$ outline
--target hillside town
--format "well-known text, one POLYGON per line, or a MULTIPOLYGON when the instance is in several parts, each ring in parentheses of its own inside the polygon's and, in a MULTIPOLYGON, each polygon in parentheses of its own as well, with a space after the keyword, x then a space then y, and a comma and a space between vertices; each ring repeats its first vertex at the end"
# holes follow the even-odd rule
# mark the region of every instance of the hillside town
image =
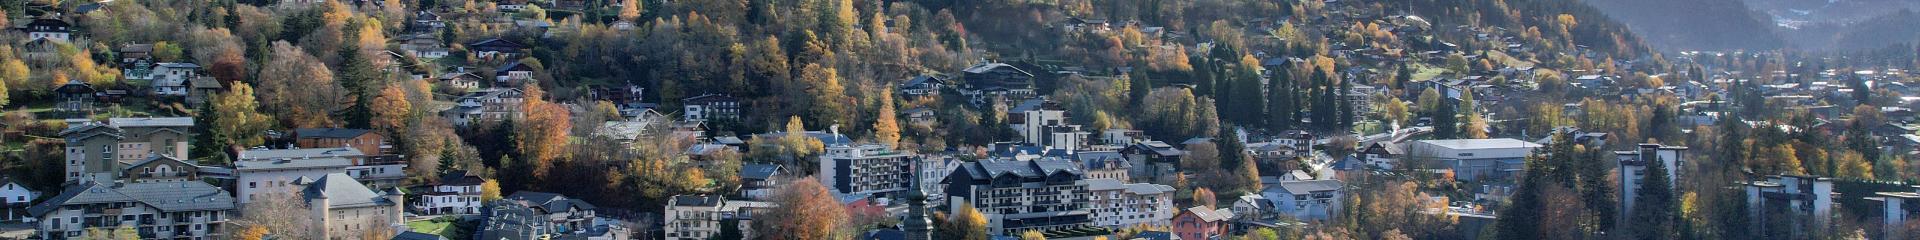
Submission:
POLYGON ((1671 51, 1642 41, 1629 27, 1578 1, 1486 0, 1194 0, 922 1, 840 0, 67 0, 9 0, 0 4, 0 99, 0 239, 505 239, 835 239, 890 240, 963 239, 1915 239, 1920 231, 1920 163, 1920 99, 1920 48, 1900 44, 1880 53, 1815 53, 1792 51, 1671 51))

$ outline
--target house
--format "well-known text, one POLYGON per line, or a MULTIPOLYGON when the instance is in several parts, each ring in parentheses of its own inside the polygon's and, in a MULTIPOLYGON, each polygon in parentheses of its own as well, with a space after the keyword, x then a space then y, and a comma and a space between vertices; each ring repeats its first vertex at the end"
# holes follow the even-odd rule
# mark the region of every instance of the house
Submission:
POLYGON ((1668 146, 1650 143, 1638 144, 1635 150, 1613 152, 1616 157, 1618 181, 1620 185, 1615 187, 1621 192, 1618 196, 1623 217, 1631 214, 1640 189, 1645 180, 1648 166, 1652 164, 1659 164, 1664 168, 1669 188, 1677 187, 1681 177, 1680 173, 1687 172, 1680 169, 1686 165, 1684 154, 1688 148, 1681 146, 1668 146))
MULTIPOLYGON (((467 48, 477 58, 513 59, 524 55, 529 46, 508 40, 497 38, 490 38, 467 44, 467 48)), ((506 4, 499 5, 503 10, 508 9, 506 4)))
POLYGON ((1398 163, 1397 158, 1406 154, 1400 145, 1389 142, 1376 142, 1369 145, 1361 151, 1363 157, 1366 165, 1377 168, 1386 169, 1394 169, 1394 166, 1398 163))
POLYGON ((1269 222, 1276 219, 1277 214, 1272 214, 1275 208, 1273 202, 1257 194, 1247 194, 1239 197, 1230 208, 1235 214, 1236 220, 1255 222, 1269 222))
POLYGON ((479 89, 481 80, 484 78, 474 74, 466 72, 453 72, 441 74, 437 79, 438 81, 447 85, 447 86, 464 90, 470 90, 479 89))
POLYGON ((71 41, 70 35, 73 31, 72 26, 69 22, 63 20, 52 18, 35 18, 19 30, 28 34, 28 41, 44 39, 63 42, 67 42, 71 41))
POLYGON ((1088 191, 1083 172, 1070 161, 1049 159, 1024 161, 988 160, 964 163, 940 183, 947 185, 945 190, 949 209, 957 209, 964 204, 969 204, 983 213, 989 222, 989 233, 1012 235, 1027 231, 1048 231, 1084 228, 1092 223, 1092 215, 1087 209, 1088 195, 1083 193, 1088 191))
POLYGON ((405 170, 407 162, 395 156, 387 155, 372 156, 361 152, 356 148, 340 147, 336 148, 308 148, 244 150, 235 156, 238 160, 286 160, 338 158, 348 160, 350 165, 344 169, 345 173, 357 180, 376 188, 385 188, 399 186, 407 177, 405 170))
POLYGON ((514 193, 500 200, 489 202, 486 212, 487 218, 481 225, 479 234, 482 239, 501 239, 520 240, 543 239, 614 239, 609 236, 618 231, 624 231, 612 226, 606 226, 599 222, 595 214, 595 206, 582 200, 576 199, 553 193, 523 191, 514 193))
POLYGON ((517 12, 525 9, 528 6, 533 4, 526 0, 498 0, 496 7, 502 12, 517 12))
POLYGON ((193 118, 112 118, 105 122, 86 121, 74 123, 58 134, 66 141, 66 181, 101 182, 116 182, 130 164, 145 160, 154 155, 161 155, 181 159, 190 159, 188 152, 190 139, 188 131, 193 125, 193 118))
POLYGON ((474 122, 483 121, 497 121, 520 117, 520 109, 524 100, 524 95, 519 89, 509 88, 489 88, 470 92, 466 95, 455 100, 455 107, 441 112, 441 116, 450 120, 450 122, 458 126, 465 126, 474 122))
POLYGON ((4 203, 5 208, 5 212, 0 215, 0 221, 11 222, 23 221, 33 216, 26 211, 31 204, 31 200, 36 200, 39 196, 39 192, 33 191, 9 176, 0 176, 0 203, 4 203))
POLYGON ((200 66, 193 63, 157 63, 151 70, 145 71, 146 75, 130 75, 125 78, 132 80, 135 79, 151 81, 152 94, 159 96, 186 96, 189 90, 188 82, 192 79, 200 77, 198 73, 200 66))
POLYGON ((366 155, 378 156, 387 154, 393 147, 388 141, 386 136, 370 129, 328 128, 300 128, 293 131, 293 137, 298 148, 353 148, 366 155))
POLYGON ((128 226, 138 230, 144 238, 201 239, 218 237, 236 208, 232 195, 218 187, 199 181, 178 182, 124 183, 74 182, 67 185, 59 194, 28 208, 28 213, 38 219, 33 226, 40 239, 85 239, 105 236, 88 236, 88 229, 128 226))
POLYGON ((533 73, 536 69, 531 66, 518 61, 514 61, 495 69, 495 86, 516 86, 529 83, 533 80, 533 73))
POLYGON ((705 94, 688 98, 682 100, 683 108, 682 116, 684 121, 694 122, 715 121, 728 120, 726 121, 738 120, 740 116, 741 104, 739 100, 729 95, 721 94, 705 94))
POLYGON ((1215 209, 1205 206, 1197 206, 1183 210, 1172 218, 1171 232, 1181 239, 1218 239, 1231 236, 1229 220, 1234 219, 1234 213, 1229 208, 1215 209))
POLYGON ((191 79, 187 86, 189 90, 187 95, 186 102, 191 106, 197 107, 210 101, 212 97, 224 91, 225 87, 222 83, 213 77, 202 76, 191 79))
POLYGON ((771 196, 773 190, 781 186, 786 186, 780 181, 785 175, 785 171, 779 164, 750 163, 741 165, 739 176, 741 183, 740 193, 747 198, 760 199, 766 197, 771 196))
POLYGON ((421 199, 416 200, 411 207, 411 211, 429 215, 462 214, 479 214, 482 206, 482 186, 486 180, 479 177, 471 175, 464 171, 444 175, 437 183, 426 185, 426 191, 419 193, 421 199))
POLYGON ((670 198, 664 213, 665 218, 664 231, 667 240, 702 240, 719 238, 724 228, 732 228, 740 233, 743 239, 752 239, 751 227, 753 216, 774 207, 774 203, 751 201, 730 201, 720 196, 698 195, 681 195, 670 198), (731 223, 734 226, 723 226, 731 223))
POLYGON ((430 33, 423 33, 419 34, 404 35, 395 40, 402 42, 399 46, 400 49, 416 57, 424 59, 437 59, 446 57, 449 53, 443 42, 437 35, 430 33))
POLYGON ((431 32, 445 27, 445 24, 439 15, 427 10, 422 10, 415 13, 410 28, 411 28, 418 32, 431 32))
POLYGON ((84 81, 70 81, 54 90, 58 94, 57 101, 54 111, 64 113, 91 114, 94 110, 94 105, 99 100, 98 91, 89 84, 84 81))
POLYGON ((1417 160, 1437 164, 1437 166, 1409 166, 1413 167, 1442 167, 1452 170, 1456 179, 1466 181, 1487 178, 1506 178, 1523 169, 1525 158, 1531 154, 1535 148, 1539 148, 1541 144, 1507 138, 1497 139, 1471 139, 1421 140, 1408 143, 1406 149, 1409 153, 1402 160, 1417 160))
POLYGON ((930 75, 919 75, 906 81, 898 86, 898 93, 910 99, 913 98, 928 97, 937 95, 942 87, 946 85, 946 81, 938 76, 930 75))
POLYGON ((1132 169, 1129 175, 1135 179, 1131 182, 1158 182, 1164 178, 1169 178, 1178 173, 1177 167, 1185 152, 1163 142, 1157 141, 1144 141, 1129 145, 1120 151, 1131 163, 1132 169))
POLYGON ((960 93, 968 97, 971 103, 978 105, 984 105, 996 101, 1015 101, 1033 97, 1036 93, 1034 87, 1035 75, 1005 63, 982 63, 963 70, 962 81, 960 93))
POLYGON ((1125 183, 1121 180, 1113 179, 1091 178, 1083 180, 1090 194, 1087 208, 1090 213, 1093 226, 1115 228, 1123 228, 1141 226, 1164 228, 1171 226, 1170 221, 1177 210, 1172 203, 1173 196, 1176 191, 1172 186, 1146 183, 1125 183))
POLYGON ((154 49, 154 44, 146 44, 129 43, 120 45, 116 50, 116 56, 120 56, 119 66, 123 68, 130 68, 136 63, 150 63, 154 49))
POLYGON ((1341 180, 1327 180, 1280 181, 1264 184, 1265 188, 1260 193, 1261 197, 1270 201, 1273 207, 1272 212, 1303 220, 1327 220, 1341 211, 1345 186, 1341 180))
MULTIPOLYGON (((1835 204, 1834 185, 1831 178, 1811 176, 1778 175, 1770 176, 1767 180, 1750 182, 1745 187, 1747 206, 1753 229, 1764 229, 1770 224, 1762 224, 1771 221, 1799 222, 1810 221, 1812 226, 1828 226, 1833 216, 1833 208, 1835 204)), ((1761 230, 1790 232, 1795 236, 1805 237, 1812 229, 1801 229, 1804 224, 1789 224, 1795 229, 1773 230, 1761 230)))
POLYGON ((901 111, 901 113, 907 121, 908 124, 915 127, 928 128, 932 128, 939 125, 936 114, 931 108, 922 106, 923 107, 915 107, 901 111))
POLYGON ((914 164, 920 157, 909 152, 895 151, 890 146, 875 144, 853 146, 847 145, 826 146, 824 153, 820 155, 818 174, 820 181, 835 193, 844 196, 872 195, 893 196, 908 189, 918 180, 912 176, 914 164))
POLYGON ((396 233, 405 229, 403 214, 404 193, 396 187, 383 192, 374 190, 341 173, 332 173, 308 182, 295 182, 302 189, 299 194, 302 200, 310 210, 315 239, 356 239, 368 232, 386 231, 390 233, 396 233))
POLYGON ((1132 171, 1132 163, 1123 155, 1115 151, 1086 151, 1073 153, 1073 161, 1078 164, 1082 165, 1088 179, 1113 179, 1124 183, 1132 181, 1129 172, 1132 171))

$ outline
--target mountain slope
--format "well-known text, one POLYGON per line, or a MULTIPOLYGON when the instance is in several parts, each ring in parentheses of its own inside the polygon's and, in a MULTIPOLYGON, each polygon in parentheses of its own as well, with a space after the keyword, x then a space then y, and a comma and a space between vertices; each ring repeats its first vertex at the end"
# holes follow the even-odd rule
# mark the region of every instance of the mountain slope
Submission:
POLYGON ((1588 0, 1584 2, 1599 9, 1615 19, 1625 23, 1648 42, 1663 50, 1719 50, 1742 49, 1773 49, 1785 46, 1784 41, 1773 32, 1772 27, 1767 20, 1747 7, 1744 3, 1737 0, 1588 0))

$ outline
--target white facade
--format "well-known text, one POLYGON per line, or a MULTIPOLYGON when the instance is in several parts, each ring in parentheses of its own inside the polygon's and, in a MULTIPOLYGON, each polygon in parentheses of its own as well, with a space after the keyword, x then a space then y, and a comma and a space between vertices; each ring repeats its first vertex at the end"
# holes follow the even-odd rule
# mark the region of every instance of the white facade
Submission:
POLYGON ((267 197, 267 194, 295 194, 303 188, 295 181, 301 179, 314 180, 333 173, 346 173, 346 168, 352 165, 350 160, 343 158, 332 157, 326 158, 268 160, 245 160, 235 161, 235 191, 239 204, 246 204, 256 198, 267 197))
POLYGON ((1670 188, 1675 188, 1681 173, 1679 169, 1684 163, 1683 152, 1688 148, 1684 147, 1665 146, 1657 144, 1639 144, 1637 151, 1615 151, 1620 178, 1618 182, 1622 185, 1616 187, 1622 192, 1618 195, 1621 206, 1622 216, 1629 216, 1632 210, 1647 173, 1646 169, 1649 164, 1661 164, 1667 174, 1670 188))
POLYGON ((1471 139, 1425 140, 1411 142, 1406 147, 1406 160, 1418 159, 1431 162, 1441 167, 1446 167, 1454 171, 1455 178, 1459 180, 1473 180, 1485 178, 1504 178, 1524 169, 1525 158, 1542 145, 1515 139, 1503 138, 1499 139, 1471 139))
MULTIPOLYGON (((1772 176, 1766 181, 1750 182, 1745 190, 1750 214, 1754 220, 1749 222, 1762 223, 1770 219, 1811 219, 1814 226, 1827 226, 1831 219, 1834 202, 1833 182, 1830 178, 1807 176, 1772 176), (1768 209, 1784 208, 1791 216, 1768 215, 1768 209)), ((1792 232, 1807 232, 1803 230, 1796 230, 1792 232)), ((1765 224, 1755 224, 1761 227, 1765 224)))
POLYGON ((742 234, 743 238, 751 239, 753 235, 751 228, 752 217, 758 211, 773 207, 773 203, 752 201, 730 201, 718 196, 676 196, 670 199, 665 211, 665 235, 667 240, 699 240, 714 239, 719 236, 726 224, 725 220, 739 220, 734 227, 742 234))
POLYGON ((820 156, 819 173, 819 180, 836 194, 853 195, 887 194, 908 190, 916 179, 911 176, 913 166, 911 158, 918 157, 908 153, 891 150, 886 145, 873 145, 849 146, 830 146, 825 149, 825 153, 820 156))
POLYGON ((1142 183, 1127 184, 1115 179, 1085 179, 1087 189, 1092 193, 1089 197, 1090 203, 1088 207, 1094 226, 1124 228, 1143 225, 1159 228, 1171 227, 1170 220, 1177 211, 1171 200, 1175 190, 1172 186, 1142 183))

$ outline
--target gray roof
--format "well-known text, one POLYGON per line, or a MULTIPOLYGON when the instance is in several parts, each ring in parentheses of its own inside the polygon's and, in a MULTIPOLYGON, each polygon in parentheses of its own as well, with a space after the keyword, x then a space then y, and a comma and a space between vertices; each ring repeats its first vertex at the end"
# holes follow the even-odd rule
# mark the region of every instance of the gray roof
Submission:
POLYGON ((1213 209, 1209 209, 1205 206, 1196 206, 1185 210, 1190 212, 1200 219, 1207 222, 1218 222, 1228 220, 1233 218, 1235 214, 1231 210, 1227 208, 1213 209))
POLYGON ((243 160, 287 159, 329 158, 363 157, 365 154, 354 148, 309 148, 307 149, 284 149, 250 150, 242 151, 237 158, 243 160))
POLYGON ((1331 191, 1343 189, 1344 185, 1340 180, 1310 180, 1306 181, 1281 181, 1275 186, 1289 193, 1301 194, 1319 191, 1331 191))
POLYGON ((1078 162, 1088 169, 1097 168, 1107 168, 1109 164, 1118 165, 1113 167, 1131 168, 1131 164, 1124 156, 1118 152, 1110 151, 1088 151, 1084 152, 1078 152, 1073 154, 1074 161, 1078 162))
POLYGON ((354 138, 365 134, 371 132, 371 130, 367 129, 333 128, 299 128, 294 131, 296 136, 299 138, 354 138))
POLYGON ((239 171, 275 170, 280 169, 324 168, 345 168, 353 165, 352 160, 344 158, 330 157, 325 158, 274 160, 248 160, 234 161, 234 168, 239 171))
POLYGON ((175 62, 171 63, 158 63, 155 65, 159 67, 174 68, 199 68, 200 66, 196 64, 192 63, 180 62, 175 62))
POLYGON ((550 212, 564 211, 569 208, 577 207, 584 210, 592 210, 596 208, 595 206, 582 200, 570 198, 560 194, 543 192, 521 191, 505 197, 505 199, 512 200, 526 201, 550 212))
POLYGON ((33 206, 28 211, 35 215, 43 215, 58 209, 65 205, 79 205, 101 203, 138 202, 159 209, 164 212, 217 210, 234 210, 234 200, 228 192, 205 182, 193 181, 180 182, 148 183, 128 183, 117 186, 102 185, 90 182, 69 185, 58 195, 33 206))
POLYGON ((781 167, 775 164, 746 164, 741 167, 739 177, 743 179, 765 180, 773 177, 781 167))
POLYGON ((307 185, 303 191, 304 199, 309 200, 323 198, 328 200, 329 208, 347 208, 390 205, 395 204, 385 198, 384 193, 377 192, 356 181, 344 173, 330 173, 307 185))
POLYGON ((1047 101, 1043 99, 1029 99, 1018 104, 1014 107, 1009 109, 1007 113, 1016 113, 1032 111, 1039 110, 1044 110, 1042 108, 1047 101))
POLYGON ((974 162, 962 166, 973 179, 987 179, 1004 174, 1010 174, 1024 178, 1041 178, 1054 173, 1065 172, 1077 175, 1081 174, 1081 169, 1070 161, 1049 159, 1020 161, 990 160, 974 162))
POLYGON ((718 207, 724 200, 720 196, 702 195, 682 195, 678 196, 674 196, 674 206, 697 206, 718 207))
POLYGON ((396 235, 392 237, 392 240, 446 240, 447 238, 437 235, 423 233, 411 231, 407 231, 396 235))
POLYGON ((1089 179, 1081 180, 1087 185, 1087 189, 1091 191, 1123 190, 1130 193, 1139 194, 1158 194, 1175 192, 1175 189, 1171 186, 1158 184, 1144 183, 1124 183, 1116 179, 1096 178, 1098 179, 1089 179))
POLYGON ((108 120, 109 125, 125 128, 128 127, 190 127, 194 125, 193 117, 162 117, 160 118, 112 118, 108 120))
POLYGON ((1418 142, 1425 143, 1444 148, 1460 150, 1461 149, 1496 149, 1519 148, 1536 148, 1542 145, 1515 139, 1505 138, 1498 138, 1496 139, 1460 139, 1438 140, 1422 140, 1418 142))

